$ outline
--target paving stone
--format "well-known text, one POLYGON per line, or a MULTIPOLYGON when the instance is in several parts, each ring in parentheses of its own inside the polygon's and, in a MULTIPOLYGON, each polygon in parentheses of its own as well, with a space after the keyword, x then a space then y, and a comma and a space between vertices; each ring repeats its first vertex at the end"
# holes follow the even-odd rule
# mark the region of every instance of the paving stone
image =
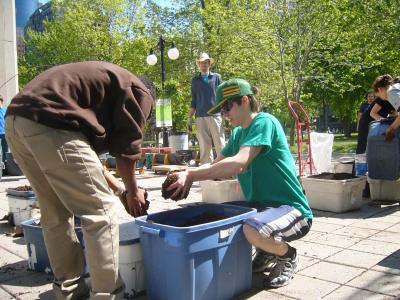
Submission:
POLYGON ((277 289, 273 291, 275 292, 289 297, 295 297, 301 299, 319 299, 328 294, 340 286, 338 284, 325 281, 305 276, 298 274, 296 274, 290 283, 286 286, 277 289))
POLYGON ((400 275, 400 256, 392 255, 380 262, 372 268, 374 270, 389 273, 397 275, 400 275))
POLYGON ((310 240, 311 242, 338 247, 347 248, 355 244, 361 240, 361 238, 354 237, 350 237, 352 238, 346 236, 329 233, 327 233, 316 237, 312 240, 310 240))
POLYGON ((332 282, 343 284, 349 281, 364 272, 366 270, 359 268, 341 265, 333 263, 325 262, 320 262, 309 267, 299 272, 299 274, 332 282))
POLYGON ((315 258, 304 256, 300 256, 300 263, 298 267, 298 271, 300 271, 309 267, 310 266, 315 264, 319 262, 320 260, 315 258))
POLYGON ((327 300, 347 299, 356 300, 366 300, 364 299, 373 300, 386 300, 395 299, 395 298, 390 296, 379 294, 369 291, 347 286, 342 286, 327 296, 322 299, 327 300))
POLYGON ((399 224, 386 228, 386 231, 394 232, 396 233, 400 233, 400 224, 399 224))
MULTIPOLYGON (((400 244, 400 233, 385 231, 381 231, 383 232, 379 232, 368 238, 371 240, 382 241, 386 242, 390 242, 398 244, 400 244)), ((400 249, 400 246, 399 247, 400 249)))
POLYGON ((307 235, 301 238, 301 241, 312 241, 319 236, 324 235, 324 233, 323 232, 313 231, 312 232, 312 228, 308 234, 307 232, 307 235))
POLYGON ((341 225, 346 226, 354 223, 358 221, 360 219, 352 218, 345 218, 335 217, 338 215, 335 215, 330 217, 326 217, 318 218, 317 221, 319 222, 333 224, 341 225))
POLYGON ((380 255, 363 252, 352 250, 344 250, 326 259, 327 261, 336 263, 368 269, 374 266, 387 257, 380 255))
POLYGON ((318 219, 320 217, 328 217, 336 215, 336 213, 335 212, 331 212, 323 211, 312 209, 313 214, 315 219, 318 219))
POLYGON ((349 249, 361 251, 366 252, 383 255, 390 255, 395 252, 399 249, 399 245, 397 244, 390 243, 381 241, 381 242, 370 240, 366 239, 368 240, 363 240, 356 244, 350 247, 349 249))
POLYGON ((354 286, 352 287, 362 288, 373 292, 377 292, 392 296, 396 296, 396 297, 400 296, 400 276, 392 274, 385 273, 374 271, 368 271, 346 284, 349 286, 354 286))
POLYGON ((269 291, 263 290, 259 291, 256 294, 252 295, 251 294, 249 295, 237 297, 236 296, 235 300, 245 300, 243 299, 250 300, 263 300, 267 299, 280 300, 293 299, 297 299, 295 298, 289 297, 275 293, 269 291))
POLYGON ((52 290, 52 276, 47 275, 39 273, 31 273, 30 275, 22 277, 14 278, 8 281, 0 283, 0 287, 2 288, 19 299, 54 299, 54 295, 51 290, 52 290))
POLYGON ((5 300, 11 299, 15 299, 15 297, 14 297, 10 294, 8 293, 4 290, 0 288, 0 299, 5 300))
POLYGON ((369 220, 373 220, 375 222, 383 222, 392 224, 396 224, 400 223, 400 216, 396 215, 387 215, 379 214, 381 215, 376 215, 369 219, 369 220))
POLYGON ((339 219, 363 219, 371 217, 383 211, 384 211, 384 209, 375 207, 372 207, 368 205, 363 205, 360 210, 357 210, 349 212, 338 214, 335 217, 339 219))
POLYGON ((339 229, 344 227, 344 225, 342 225, 332 224, 315 221, 313 219, 313 223, 311 229, 312 232, 322 232, 324 233, 333 232, 339 229))
POLYGON ((365 219, 365 220, 358 221, 352 224, 353 227, 363 228, 370 229, 380 230, 384 230, 392 226, 392 224, 383 222, 379 222, 373 221, 369 219, 365 219))
POLYGON ((344 235, 352 237, 366 238, 369 237, 378 232, 378 230, 362 228, 354 227, 350 226, 346 226, 346 227, 339 229, 335 231, 335 234, 344 235))
POLYGON ((11 227, 6 224, 0 224, 0 248, 7 250, 15 255, 19 256, 22 259, 28 259, 28 254, 24 238, 22 237, 15 238, 10 236, 7 236, 3 233, 11 231, 11 227))
POLYGON ((8 280, 15 277, 23 276, 27 274, 27 261, 23 260, 19 257, 1 248, 0 249, 0 282, 8 280))
POLYGON ((302 255, 314 258, 323 259, 328 257, 342 250, 342 248, 335 247, 331 246, 308 242, 300 242, 296 244, 296 246, 299 254, 302 255))

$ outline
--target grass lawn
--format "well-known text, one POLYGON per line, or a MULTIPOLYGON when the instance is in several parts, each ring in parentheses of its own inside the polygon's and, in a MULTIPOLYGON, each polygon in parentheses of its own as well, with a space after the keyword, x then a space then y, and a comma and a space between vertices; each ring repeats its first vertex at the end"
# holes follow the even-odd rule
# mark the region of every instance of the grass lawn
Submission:
MULTIPOLYGON (((333 148, 333 152, 338 153, 355 153, 356 148, 357 144, 357 133, 353 133, 350 137, 345 137, 344 134, 335 134, 334 137, 333 148)), ((291 146, 290 149, 292 153, 297 153, 297 144, 291 146)), ((303 141, 304 144, 307 141, 303 141)))
MULTIPOLYGON (((350 137, 345 137, 344 134, 334 134, 333 152, 338 153, 355 153, 356 148, 357 144, 357 133, 353 133, 350 137)), ((290 146, 290 151, 293 153, 297 153, 297 144, 292 145, 294 146, 290 146)), ((192 146, 190 141, 189 146, 190 150, 199 150, 199 146, 198 145, 194 146, 192 146)), ((154 141, 146 141, 142 143, 145 145, 151 144, 155 145, 154 141)), ((306 141, 307 140, 303 141, 303 148, 305 149, 306 145, 306 141)))

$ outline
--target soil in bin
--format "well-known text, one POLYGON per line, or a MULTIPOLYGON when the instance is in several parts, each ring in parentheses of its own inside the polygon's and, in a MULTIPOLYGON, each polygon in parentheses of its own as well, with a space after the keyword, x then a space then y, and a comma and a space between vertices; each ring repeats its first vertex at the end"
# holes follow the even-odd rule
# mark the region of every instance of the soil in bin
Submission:
POLYGON ((11 190, 22 191, 33 191, 31 186, 25 185, 23 186, 19 186, 15 188, 10 188, 11 190))
POLYGON ((309 178, 323 179, 330 180, 344 180, 358 178, 358 177, 348 173, 321 173, 321 174, 309 176, 309 178))
POLYGON ((204 224, 221 220, 228 218, 227 216, 208 211, 203 212, 203 213, 188 220, 183 224, 177 225, 177 227, 188 227, 197 225, 204 224))

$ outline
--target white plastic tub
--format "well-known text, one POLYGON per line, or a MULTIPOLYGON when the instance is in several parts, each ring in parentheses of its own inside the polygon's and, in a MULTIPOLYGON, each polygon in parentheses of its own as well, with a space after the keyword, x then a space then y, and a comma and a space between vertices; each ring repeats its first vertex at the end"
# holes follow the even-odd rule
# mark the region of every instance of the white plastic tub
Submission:
POLYGON ((343 212, 351 210, 358 209, 362 206, 362 191, 366 181, 366 177, 360 177, 352 179, 340 180, 333 180, 303 177, 301 179, 302 185, 306 193, 311 208, 325 211, 338 212, 343 212))
POLYGON ((400 201, 400 180, 390 180, 372 179, 368 177, 368 181, 370 185, 370 194, 371 200, 373 200, 400 201))
POLYGON ((139 236, 138 226, 133 221, 128 223, 120 224, 119 228, 120 232, 119 265, 119 270, 122 278, 126 286, 125 291, 125 298, 133 297, 145 291, 145 281, 144 266, 139 236))
POLYGON ((225 180, 220 181, 210 180, 200 181, 200 183, 202 194, 202 201, 208 203, 220 203, 234 201, 244 201, 245 199, 243 194, 239 183, 237 179, 231 179, 225 180))
POLYGON ((33 208, 37 206, 35 205, 36 199, 35 197, 20 197, 12 195, 7 194, 7 198, 9 207, 9 212, 12 216, 14 225, 16 226, 20 226, 23 221, 31 219, 37 212, 38 211, 33 208))
POLYGON ((125 292, 124 299, 130 299, 144 292, 145 288, 145 279, 144 266, 139 236, 139 228, 136 224, 134 218, 128 214, 120 203, 117 204, 117 213, 120 225, 119 226, 119 268, 120 274, 125 284, 125 292))

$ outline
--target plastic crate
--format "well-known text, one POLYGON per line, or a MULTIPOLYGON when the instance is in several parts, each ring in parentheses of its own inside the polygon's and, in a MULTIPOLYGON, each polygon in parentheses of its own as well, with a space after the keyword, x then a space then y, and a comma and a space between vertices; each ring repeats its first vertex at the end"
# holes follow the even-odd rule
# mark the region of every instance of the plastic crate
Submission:
POLYGON ((245 199, 243 194, 239 183, 237 179, 233 179, 229 180, 224 180, 220 181, 210 180, 200 181, 201 190, 202 194, 202 201, 208 203, 220 203, 234 201, 244 201, 245 199))
MULTIPOLYGON (((39 224, 41 219, 37 218, 27 220, 21 223, 23 229, 25 242, 27 247, 28 255, 28 269, 39 272, 43 272, 48 274, 52 274, 52 270, 51 268, 49 259, 45 245, 42 230, 42 228, 39 224)), ((79 240, 81 246, 84 250, 83 236, 81 227, 75 227, 75 232, 79 240)))
POLYGON ((358 209, 362 206, 362 191, 366 181, 366 177, 360 177, 352 179, 340 180, 332 180, 304 177, 300 179, 311 208, 325 211, 338 212, 343 212, 351 210, 358 209))
POLYGON ((367 153, 368 176, 373 179, 397 180, 400 176, 400 140, 396 137, 390 142, 385 141, 385 136, 368 136, 367 153))
POLYGON ((400 200, 400 180, 392 181, 394 180, 387 180, 373 179, 369 177, 367 178, 368 182, 370 186, 370 194, 371 200, 386 200, 393 201, 400 200))
POLYGON ((242 229, 243 220, 252 217, 257 213, 255 209, 223 204, 203 204, 154 214, 137 218, 136 222, 140 227, 140 238, 143 251, 145 266, 147 296, 151 299, 176 300, 199 299, 231 299, 235 296, 251 288, 252 277, 251 262, 252 248, 245 238, 242 229), (221 214, 227 218, 218 221, 187 227, 178 226, 206 212, 221 214))

